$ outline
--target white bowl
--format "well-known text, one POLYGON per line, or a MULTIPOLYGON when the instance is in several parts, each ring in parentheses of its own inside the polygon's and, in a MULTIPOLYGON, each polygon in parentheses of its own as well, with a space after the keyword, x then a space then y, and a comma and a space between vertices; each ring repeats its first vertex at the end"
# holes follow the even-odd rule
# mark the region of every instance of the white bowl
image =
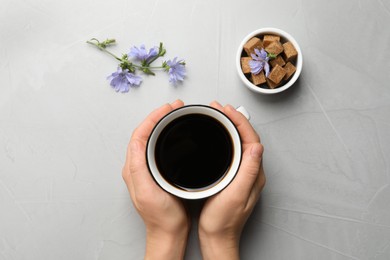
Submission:
POLYGON ((303 60, 301 49, 296 41, 291 35, 284 31, 280 29, 274 28, 262 28, 252 32, 245 37, 241 43, 238 49, 236 57, 236 66, 238 74, 240 78, 247 87, 251 90, 258 93, 267 94, 274 94, 282 92, 291 87, 296 81, 301 73, 303 60), (272 34, 280 36, 281 38, 291 42, 294 46, 298 53, 295 66, 296 66, 296 70, 292 77, 285 84, 278 87, 274 89, 269 89, 260 87, 253 84, 245 75, 242 70, 241 65, 241 57, 243 50, 244 45, 253 37, 265 34, 272 34))

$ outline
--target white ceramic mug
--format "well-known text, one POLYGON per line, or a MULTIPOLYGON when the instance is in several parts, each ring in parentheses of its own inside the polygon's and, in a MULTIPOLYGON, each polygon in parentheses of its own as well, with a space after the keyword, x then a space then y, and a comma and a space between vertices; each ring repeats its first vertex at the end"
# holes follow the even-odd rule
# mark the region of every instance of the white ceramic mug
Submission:
MULTIPOLYGON (((187 105, 170 112, 159 121, 154 128, 147 142, 146 157, 149 169, 154 179, 162 189, 178 197, 186 199, 202 199, 213 195, 224 189, 234 178, 240 166, 242 154, 241 139, 238 130, 230 119, 220 111, 209 106, 201 105, 187 105), (160 172, 156 162, 156 144, 159 137, 163 130, 174 120, 190 114, 200 114, 208 116, 216 120, 221 124, 222 124, 230 136, 232 143, 232 149, 233 151, 230 165, 221 179, 210 185, 197 189, 184 189, 169 182, 164 178, 162 173, 160 172)), ((243 106, 236 109, 241 112, 245 117, 249 119, 249 115, 243 106)))

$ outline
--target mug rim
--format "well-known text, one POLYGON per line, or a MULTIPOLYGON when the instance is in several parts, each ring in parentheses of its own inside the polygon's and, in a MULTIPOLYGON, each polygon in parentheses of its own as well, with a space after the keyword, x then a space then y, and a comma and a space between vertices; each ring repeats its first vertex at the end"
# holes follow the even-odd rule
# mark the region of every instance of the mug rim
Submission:
POLYGON ((156 183, 165 191, 181 198, 188 199, 200 199, 209 197, 221 191, 231 183, 235 177, 241 164, 242 158, 242 148, 241 137, 237 128, 231 119, 222 112, 217 109, 207 105, 197 104, 191 104, 175 109, 162 117, 153 128, 146 145, 146 160, 149 171, 156 183), (233 157, 229 168, 223 177, 212 185, 199 189, 187 189, 180 188, 168 182, 158 170, 155 159, 155 146, 151 145, 153 142, 156 143, 159 136, 163 129, 172 121, 180 117, 189 114, 203 114, 211 117, 216 120, 224 126, 232 139, 233 149, 233 157), (199 108, 199 111, 186 112, 185 110, 194 109, 199 108), (212 111, 211 115, 206 113, 206 111, 212 111), (225 121, 221 121, 222 117, 225 121))

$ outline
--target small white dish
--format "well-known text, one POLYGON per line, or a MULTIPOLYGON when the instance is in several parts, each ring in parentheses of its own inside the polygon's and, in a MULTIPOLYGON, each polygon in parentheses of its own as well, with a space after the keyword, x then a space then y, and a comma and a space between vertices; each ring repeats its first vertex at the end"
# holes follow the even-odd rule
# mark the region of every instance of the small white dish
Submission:
POLYGON ((286 90, 292 86, 296 81, 300 75, 302 70, 303 60, 301 49, 296 41, 291 35, 284 31, 280 29, 276 28, 262 28, 252 32, 245 37, 242 41, 238 49, 236 57, 236 66, 238 74, 243 83, 251 90, 258 93, 265 94, 274 94, 282 92, 286 90), (271 34, 279 36, 286 41, 290 41, 294 46, 298 53, 295 66, 296 66, 296 70, 294 74, 285 84, 273 89, 264 88, 254 85, 245 75, 242 70, 241 65, 241 59, 244 45, 253 37, 258 36, 264 35, 267 34, 271 34))

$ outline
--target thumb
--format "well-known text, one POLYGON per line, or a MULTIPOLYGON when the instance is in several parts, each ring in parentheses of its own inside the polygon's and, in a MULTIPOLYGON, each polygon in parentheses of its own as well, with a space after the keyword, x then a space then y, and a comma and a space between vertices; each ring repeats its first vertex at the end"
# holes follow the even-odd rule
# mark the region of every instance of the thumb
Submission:
POLYGON ((132 177, 133 173, 141 170, 143 166, 142 166, 145 160, 141 157, 143 153, 142 152, 141 143, 138 139, 132 138, 129 143, 127 149, 125 164, 123 168, 122 175, 122 176, 126 183, 130 183, 132 181, 132 177))
POLYGON ((146 148, 138 139, 134 138, 130 141, 127 156, 127 160, 129 163, 129 168, 131 173, 143 170, 146 166, 146 161, 145 154, 146 148))
POLYGON ((128 152, 130 178, 134 188, 135 194, 139 193, 139 192, 143 193, 155 190, 155 188, 157 185, 153 179, 149 171, 146 160, 146 145, 138 139, 135 138, 130 141, 129 148, 129 154, 128 152))
POLYGON ((241 194, 246 197, 248 197, 250 193, 254 183, 259 175, 260 170, 263 151, 263 145, 257 142, 248 145, 245 150, 243 154, 242 161, 238 172, 231 186, 232 189, 235 189, 236 194, 241 194))

